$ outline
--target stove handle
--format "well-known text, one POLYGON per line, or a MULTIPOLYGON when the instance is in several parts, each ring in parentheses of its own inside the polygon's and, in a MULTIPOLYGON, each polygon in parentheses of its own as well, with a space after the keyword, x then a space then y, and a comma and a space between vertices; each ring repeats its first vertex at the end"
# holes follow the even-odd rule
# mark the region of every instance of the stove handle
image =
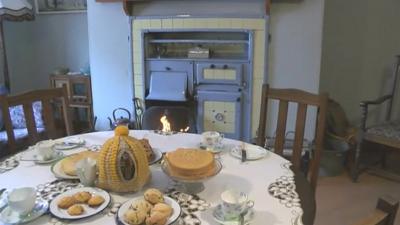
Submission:
POLYGON ((245 81, 243 81, 241 87, 241 88, 245 89, 247 86, 247 82, 245 81))

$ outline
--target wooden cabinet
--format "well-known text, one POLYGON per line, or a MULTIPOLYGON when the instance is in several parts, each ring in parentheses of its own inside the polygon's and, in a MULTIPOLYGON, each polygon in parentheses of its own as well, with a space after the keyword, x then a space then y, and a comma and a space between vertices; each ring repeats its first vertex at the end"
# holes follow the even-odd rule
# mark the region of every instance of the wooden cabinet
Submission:
POLYGON ((82 133, 92 131, 94 126, 93 117, 92 89, 91 86, 91 77, 84 75, 50 75, 50 83, 51 87, 59 87, 66 86, 68 94, 69 101, 69 105, 72 109, 72 121, 73 129, 74 133, 82 133))

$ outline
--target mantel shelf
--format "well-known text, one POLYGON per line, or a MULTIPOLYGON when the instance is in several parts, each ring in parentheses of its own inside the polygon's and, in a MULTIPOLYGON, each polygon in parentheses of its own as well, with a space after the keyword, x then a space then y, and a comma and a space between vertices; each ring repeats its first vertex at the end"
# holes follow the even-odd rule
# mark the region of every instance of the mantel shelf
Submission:
POLYGON ((154 40, 149 40, 149 43, 190 43, 203 43, 222 44, 248 44, 248 40, 213 40, 195 39, 152 39, 154 40))
MULTIPOLYGON (((96 2, 122 2, 125 13, 129 16, 133 16, 133 8, 135 3, 139 2, 143 2, 156 1, 154 0, 96 0, 96 2)), ((271 3, 288 2, 300 2, 304 0, 265 0, 265 15, 270 15, 270 13, 271 3)))
MULTIPOLYGON (((95 0, 98 2, 121 2, 123 3, 123 7, 125 12, 128 16, 133 16, 133 8, 135 3, 140 2, 153 1, 155 0, 95 0)), ((271 0, 265 0, 265 14, 268 15, 270 14, 270 8, 271 0)))

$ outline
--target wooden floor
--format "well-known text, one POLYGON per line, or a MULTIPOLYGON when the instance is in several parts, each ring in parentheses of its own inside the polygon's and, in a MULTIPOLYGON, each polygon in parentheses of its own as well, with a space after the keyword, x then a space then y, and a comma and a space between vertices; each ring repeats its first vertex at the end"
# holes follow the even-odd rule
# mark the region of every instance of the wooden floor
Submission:
MULTIPOLYGON (((392 181, 365 173, 361 175, 357 183, 353 183, 350 179, 346 172, 341 175, 334 177, 320 177, 318 183, 316 196, 317 202, 317 213, 314 225, 349 225, 366 215, 373 210, 376 204, 378 197, 388 193, 395 198, 400 200, 400 183, 392 181)), ((394 225, 400 225, 400 213, 399 211, 394 225)))

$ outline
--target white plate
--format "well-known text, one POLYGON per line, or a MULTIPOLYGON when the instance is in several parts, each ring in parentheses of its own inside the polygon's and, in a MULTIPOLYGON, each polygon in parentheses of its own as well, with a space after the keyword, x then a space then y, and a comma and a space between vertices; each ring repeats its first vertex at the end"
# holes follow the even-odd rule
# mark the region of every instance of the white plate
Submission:
POLYGON ((43 158, 39 155, 37 154, 33 155, 33 157, 35 160, 34 162, 37 164, 48 164, 56 161, 64 157, 64 153, 63 152, 55 151, 55 152, 52 159, 47 160, 43 160, 43 158))
MULTIPOLYGON (((173 199, 169 197, 165 196, 164 197, 165 203, 169 205, 173 208, 173 213, 169 218, 167 221, 166 225, 168 225, 174 223, 180 216, 181 212, 181 208, 179 204, 173 199)), ((129 208, 134 201, 141 200, 145 198, 143 196, 139 196, 129 200, 122 204, 117 213, 117 217, 116 217, 118 224, 129 225, 129 224, 124 221, 124 214, 129 208)))
POLYGON ((8 206, 4 208, 1 212, 0 217, 0 221, 1 221, 6 224, 20 224, 28 222, 33 220, 39 217, 45 213, 47 212, 49 206, 47 201, 46 201, 42 199, 37 199, 36 203, 33 210, 28 214, 25 216, 20 216, 19 213, 13 210, 9 207, 8 206))
POLYGON ((55 146, 54 144, 54 149, 59 150, 68 150, 83 146, 85 144, 85 140, 84 140, 80 138, 67 138, 56 142, 55 146))
POLYGON ((152 165, 158 162, 162 159, 163 156, 161 151, 155 148, 152 149, 154 154, 153 160, 149 161, 149 165, 152 165))
MULTIPOLYGON (((222 206, 220 205, 218 205, 213 209, 212 214, 214 220, 221 224, 226 225, 240 225, 240 224, 239 220, 228 220, 230 221, 224 220, 224 214, 222 210, 222 206)), ((250 208, 244 217, 244 225, 249 225, 251 221, 254 217, 254 212, 252 208, 250 208)))
POLYGON ((70 190, 61 194, 54 198, 50 204, 50 210, 51 214, 60 219, 64 219, 71 220, 79 219, 89 217, 97 214, 104 210, 107 207, 111 200, 109 193, 99 188, 84 187, 82 188, 78 188, 70 190), (76 193, 81 192, 82 192, 85 191, 89 192, 93 195, 98 195, 104 198, 106 200, 100 206, 96 207, 90 207, 86 204, 81 204, 85 210, 83 214, 75 216, 72 216, 68 214, 66 209, 62 209, 57 206, 58 201, 62 198, 64 197, 71 196, 76 193))
MULTIPOLYGON (((265 157, 266 155, 267 157, 268 152, 267 150, 258 146, 249 144, 245 144, 246 156, 247 160, 257 160, 265 157)), ((236 146, 232 148, 230 152, 232 156, 233 156, 240 159, 242 158, 241 151, 241 146, 236 146)))
POLYGON ((62 169, 62 165, 61 163, 64 158, 54 163, 51 167, 51 171, 55 176, 55 177, 59 178, 68 179, 79 179, 78 176, 72 176, 65 173, 62 169))

